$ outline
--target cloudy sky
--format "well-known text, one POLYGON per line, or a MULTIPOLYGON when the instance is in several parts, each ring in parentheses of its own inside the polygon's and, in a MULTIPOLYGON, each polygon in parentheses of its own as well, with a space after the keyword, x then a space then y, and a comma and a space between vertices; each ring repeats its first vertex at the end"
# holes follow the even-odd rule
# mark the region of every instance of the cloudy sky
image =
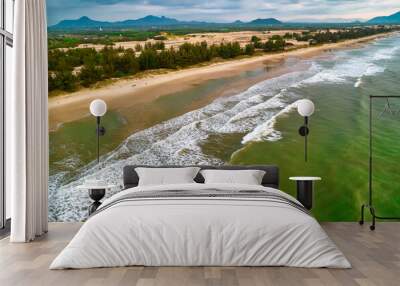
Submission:
POLYGON ((400 10, 400 0, 47 0, 48 20, 50 25, 64 19, 73 19, 85 16, 98 20, 112 21, 139 18, 150 14, 159 16, 163 15, 181 20, 201 20, 213 22, 230 22, 238 19, 244 21, 259 18, 275 17, 280 20, 288 21, 305 20, 331 20, 336 21, 340 19, 368 19, 375 16, 392 14, 400 10))

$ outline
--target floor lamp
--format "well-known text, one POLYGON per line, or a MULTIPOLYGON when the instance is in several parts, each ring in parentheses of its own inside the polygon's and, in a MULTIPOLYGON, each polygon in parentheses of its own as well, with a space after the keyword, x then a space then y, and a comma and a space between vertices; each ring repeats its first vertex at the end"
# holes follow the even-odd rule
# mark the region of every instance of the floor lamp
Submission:
MULTIPOLYGON (((99 151, 100 143, 100 136, 105 136, 106 130, 101 124, 101 117, 104 116, 107 110, 107 105, 102 99, 96 99, 91 102, 90 107, 90 111, 92 115, 96 117, 96 126, 97 148, 97 165, 99 168, 99 159, 100 155, 99 151)), ((106 189, 102 180, 95 180, 93 181, 89 181, 88 185, 93 185, 93 187, 88 188, 89 196, 94 202, 89 206, 89 216, 96 211, 96 210, 101 204, 100 200, 105 196, 106 189)))

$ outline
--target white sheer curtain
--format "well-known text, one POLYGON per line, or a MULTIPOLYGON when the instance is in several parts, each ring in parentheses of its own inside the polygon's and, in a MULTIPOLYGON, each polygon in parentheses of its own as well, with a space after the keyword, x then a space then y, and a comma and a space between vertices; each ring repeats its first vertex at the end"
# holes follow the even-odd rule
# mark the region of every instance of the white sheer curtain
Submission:
POLYGON ((47 231, 48 223, 48 118, 47 103, 48 98, 47 63, 47 30, 45 0, 17 0, 15 4, 14 33, 14 48, 13 95, 6 99, 7 110, 6 115, 6 187, 10 188, 12 201, 11 210, 11 233, 10 242, 28 242, 47 231))

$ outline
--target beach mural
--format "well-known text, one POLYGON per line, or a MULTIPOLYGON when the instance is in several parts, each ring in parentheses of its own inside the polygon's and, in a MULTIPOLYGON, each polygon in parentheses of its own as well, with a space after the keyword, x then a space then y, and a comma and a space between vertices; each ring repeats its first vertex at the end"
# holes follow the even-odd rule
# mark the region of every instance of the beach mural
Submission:
MULTIPOLYGON (((80 221, 86 218, 90 200, 86 191, 76 188, 88 178, 102 178, 115 185, 122 185, 122 167, 129 164, 163 165, 168 164, 277 164, 281 170, 281 190, 295 195, 295 185, 287 177, 302 175, 321 176, 322 180, 316 186, 313 214, 321 221, 358 221, 360 205, 367 199, 368 183, 368 127, 369 95, 399 95, 400 63, 400 37, 397 26, 318 26, 306 27, 302 25, 295 26, 272 22, 255 23, 247 22, 238 23, 180 24, 164 17, 151 18, 151 28, 143 18, 139 24, 125 27, 121 22, 98 22, 85 17, 72 21, 63 21, 49 27, 49 78, 50 152, 49 219, 53 221, 80 221), (303 120, 296 111, 296 100, 309 97, 315 104, 317 110, 310 120, 309 161, 304 163, 303 142, 297 131, 303 120), (96 98, 103 98, 110 108, 102 121, 108 132, 101 139, 100 164, 96 164, 95 119, 89 114, 89 103, 96 98)), ((396 165, 400 154, 400 129, 398 125, 400 115, 378 116, 385 102, 376 105, 376 121, 375 202, 382 215, 392 215, 400 212, 399 189, 390 182, 400 182, 400 174, 396 165)), ((400 110, 400 100, 391 102, 394 110, 400 110)), ((105 195, 109 196, 121 190, 116 187, 105 195)))

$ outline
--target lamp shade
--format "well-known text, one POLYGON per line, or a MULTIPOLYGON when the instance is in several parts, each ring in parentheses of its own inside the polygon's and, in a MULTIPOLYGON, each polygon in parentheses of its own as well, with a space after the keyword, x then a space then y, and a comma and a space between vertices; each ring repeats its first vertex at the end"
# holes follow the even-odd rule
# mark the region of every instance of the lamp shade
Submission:
POLYGON ((100 117, 104 115, 106 113, 107 109, 107 105, 104 100, 98 99, 96 99, 92 101, 90 105, 90 111, 93 116, 100 117))
POLYGON ((314 112, 315 108, 314 103, 310 100, 306 99, 302 99, 297 102, 297 109, 299 114, 304 117, 308 117, 312 115, 314 112))

